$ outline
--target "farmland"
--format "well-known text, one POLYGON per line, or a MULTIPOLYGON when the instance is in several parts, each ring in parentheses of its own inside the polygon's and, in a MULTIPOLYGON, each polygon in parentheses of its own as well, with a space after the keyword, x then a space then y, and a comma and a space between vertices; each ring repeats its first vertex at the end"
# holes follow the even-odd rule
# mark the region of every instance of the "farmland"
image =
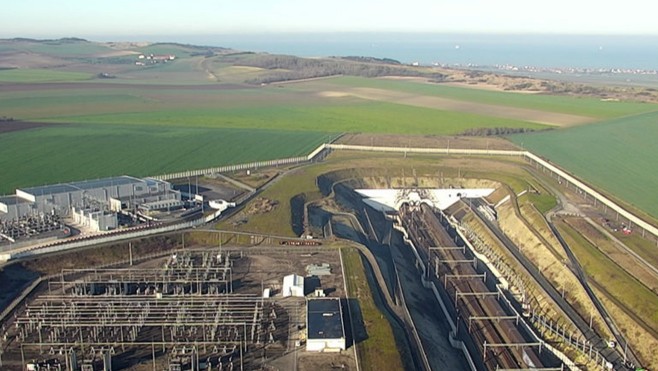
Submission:
POLYGON ((514 142, 561 165, 566 169, 607 192, 658 218, 658 195, 655 191, 658 180, 658 174, 655 170, 654 159, 658 158, 658 148, 654 143, 658 135, 658 111, 639 115, 615 119, 596 124, 536 134, 517 135, 510 137, 514 142))
POLYGON ((152 126, 138 125, 125 126, 115 125, 94 126, 76 125, 52 125, 40 128, 0 134, 0 166, 3 176, 0 185, 0 193, 7 194, 20 187, 125 174, 138 176, 155 175, 171 172, 300 155, 308 153, 311 149, 331 138, 328 134, 320 132, 297 132, 285 131, 206 128, 161 127, 156 130, 152 126))
POLYGON ((483 115, 411 106, 403 104, 365 100, 357 97, 337 98, 324 97, 319 94, 308 94, 294 89, 273 87, 228 89, 195 89, 189 86, 181 87, 168 86, 161 89, 111 85, 104 89, 101 83, 87 87, 81 84, 72 88, 60 88, 49 91, 29 89, 8 93, 0 91, 0 108, 5 115, 35 121, 89 124, 139 124, 207 127, 264 128, 270 129, 345 132, 395 133, 431 135, 446 135, 457 134, 471 128, 500 127, 541 129, 548 126, 517 120, 504 119, 483 115))
POLYGON ((580 97, 539 94, 527 94, 515 92, 507 92, 451 86, 442 84, 433 84, 414 81, 383 79, 367 79, 356 77, 343 77, 331 80, 331 84, 351 87, 362 87, 392 90, 429 96, 433 96, 477 103, 503 106, 569 114, 602 119, 622 116, 651 111, 658 109, 655 105, 637 102, 610 102, 588 97, 580 97))
POLYGON ((646 202, 656 205, 646 191, 656 180, 647 162, 631 161, 644 150, 654 151, 644 133, 656 131, 651 126, 633 121, 651 120, 655 115, 633 116, 658 109, 655 104, 627 101, 607 101, 587 96, 563 96, 496 91, 426 82, 430 77, 445 74, 450 81, 450 71, 425 68, 409 70, 404 66, 373 64, 373 68, 350 61, 331 60, 328 64, 334 67, 341 63, 365 74, 399 68, 404 74, 417 73, 415 78, 371 78, 344 76, 261 86, 247 83, 251 79, 290 70, 284 68, 298 64, 315 68, 320 64, 283 56, 279 66, 276 58, 213 48, 171 44, 98 44, 72 39, 44 41, 0 42, 0 66, 21 63, 28 67, 0 70, 0 116, 54 125, 0 135, 0 164, 6 169, 12 164, 23 163, 4 175, 0 192, 10 192, 14 187, 122 173, 149 175, 188 168, 198 168, 302 154, 334 133, 355 133, 427 136, 456 135, 472 129, 497 128, 538 130, 623 117, 627 118, 514 138, 515 142, 537 151, 581 176, 640 207, 646 202), (623 135, 639 135, 632 151, 624 151, 617 139, 601 157, 593 151, 589 157, 582 155, 612 138, 619 125, 629 125, 638 129, 623 135), (141 68, 131 62, 138 53, 176 54, 176 61, 141 68), (621 177, 608 176, 612 185, 606 185, 606 171, 611 164, 629 174, 646 176, 628 188, 621 177), (11 54, 11 50, 21 53, 28 51, 39 56, 29 60, 11 54), (574 149, 576 142, 591 138, 590 131, 598 138, 574 149), (116 78, 102 79, 95 77, 101 72, 109 72, 116 78), (275 63, 265 68, 257 67, 258 63, 275 63), (243 151, 257 145, 258 151, 243 151))
POLYGON ((105 45, 86 41, 81 39, 69 38, 70 39, 48 40, 40 40, 22 39, 16 42, 12 42, 12 40, 3 40, 0 44, 0 52, 24 52, 67 57, 94 54, 112 51, 112 49, 105 45))
POLYGON ((4 70, 0 70, 0 83, 11 82, 50 82, 73 81, 79 81, 91 79, 91 74, 80 72, 71 72, 35 69, 8 69, 4 70))
MULTIPOLYGON (((37 45, 44 54, 56 48, 53 59, 76 53, 75 61, 60 68, 36 68, 0 69, 0 125, 0 195, 20 187, 125 174, 144 176, 308 154, 316 146, 346 132, 343 141, 356 140, 365 145, 397 145, 457 148, 477 143, 482 149, 508 149, 514 145, 503 138, 454 136, 471 129, 493 128, 542 130, 538 133, 511 136, 513 142, 546 157, 590 183, 658 218, 658 196, 654 191, 658 178, 651 160, 658 157, 654 141, 658 136, 658 105, 633 101, 607 101, 589 96, 560 96, 487 90, 429 82, 427 77, 370 78, 345 76, 267 84, 254 84, 254 78, 290 70, 240 65, 240 55, 198 55, 205 51, 171 43, 127 50, 131 53, 177 54, 177 59, 157 66, 137 67, 132 63, 95 64, 101 53, 114 53, 115 49, 68 41, 63 48, 46 43, 37 45), (117 75, 107 79, 97 78, 101 70, 117 75)), ((321 194, 318 179, 349 179, 379 187, 434 187, 499 182, 509 189, 513 200, 500 215, 512 215, 516 204, 524 218, 548 232, 541 214, 556 207, 556 198, 524 169, 525 162, 516 158, 494 159, 476 156, 442 156, 335 152, 322 163, 287 169, 266 169, 282 175, 251 202, 267 201, 270 208, 250 209, 249 205, 221 223, 216 228, 298 237, 301 204, 313 202, 328 209, 341 205, 321 194), (516 198, 514 194, 530 189, 538 190, 516 198)), ((578 258, 596 283, 619 279, 610 292, 636 307, 644 300, 649 304, 640 314, 655 318, 656 296, 647 288, 638 289, 631 271, 615 264, 565 224, 561 226, 578 258)), ((360 355, 373 367, 399 363, 389 328, 363 288, 353 284, 365 282, 362 276, 350 283, 350 293, 359 299, 369 337, 359 344, 360 355)), ((522 243, 540 246, 515 216, 504 220, 522 243)), ((344 250, 348 277, 363 269, 354 250, 344 250)), ((648 242, 647 253, 654 262, 653 243, 648 242)), ((533 254, 549 254, 549 249, 533 248, 533 254)), ((550 272, 561 272, 567 268, 555 264, 550 272)), ((621 238, 641 238, 635 234, 621 238)), ((544 255, 533 255, 540 262, 544 255)), ((242 172, 241 177, 254 177, 242 172)))

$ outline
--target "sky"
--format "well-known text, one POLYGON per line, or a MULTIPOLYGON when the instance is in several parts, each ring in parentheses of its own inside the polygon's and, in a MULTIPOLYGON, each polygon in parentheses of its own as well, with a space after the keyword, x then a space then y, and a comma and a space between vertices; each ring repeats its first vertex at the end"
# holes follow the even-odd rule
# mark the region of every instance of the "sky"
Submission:
POLYGON ((55 38, 60 37, 114 37, 119 38, 130 36, 296 33, 382 32, 537 34, 617 34, 658 35, 658 23, 654 20, 658 11, 658 3, 652 0, 627 0, 616 2, 601 0, 383 0, 193 0, 112 0, 21 0, 4 2, 0 15, 0 38, 21 37, 55 38))

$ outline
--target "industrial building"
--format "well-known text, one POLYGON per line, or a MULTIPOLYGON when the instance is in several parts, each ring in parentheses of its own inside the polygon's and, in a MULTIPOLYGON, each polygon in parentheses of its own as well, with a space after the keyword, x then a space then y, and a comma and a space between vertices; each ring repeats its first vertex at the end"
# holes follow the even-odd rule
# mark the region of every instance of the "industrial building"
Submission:
POLYGON ((294 274, 283 277, 285 278, 283 279, 282 292, 282 297, 288 297, 292 296, 297 297, 304 297, 304 277, 294 274))
POLYGON ((150 208, 163 203, 169 206, 181 204, 181 195, 179 191, 174 190, 169 182, 150 178, 142 179, 129 176, 120 176, 100 179, 17 189, 15 195, 0 197, 0 222, 10 222, 36 216, 50 215, 71 216, 79 223, 88 226, 94 230, 107 230, 117 228, 118 224, 116 213, 125 209, 136 210, 139 206, 146 205, 150 208))
POLYGON ((92 210, 86 209, 78 210, 73 207, 71 212, 74 222, 95 231, 105 231, 118 228, 118 221, 117 214, 113 212, 98 210, 92 210))
MULTIPOLYGON (((132 208, 143 203, 171 199, 180 199, 180 193, 173 190, 168 182, 149 178, 141 179, 128 176, 121 176, 108 178, 20 189, 16 190, 16 196, 29 201, 33 203, 36 210, 45 213, 55 212, 62 213, 68 212, 71 207, 83 207, 96 202, 117 205, 121 205, 121 209, 132 208)), ((118 211, 115 205, 112 211, 118 211)))
POLYGON ((346 349, 346 340, 344 328, 341 301, 337 298, 319 298, 307 300, 307 337, 306 350, 320 352, 336 352, 346 349))
POLYGON ((0 220, 4 220, 6 221, 18 219, 20 216, 24 216, 29 215, 33 212, 33 204, 28 200, 22 198, 15 195, 9 195, 0 197, 0 220))

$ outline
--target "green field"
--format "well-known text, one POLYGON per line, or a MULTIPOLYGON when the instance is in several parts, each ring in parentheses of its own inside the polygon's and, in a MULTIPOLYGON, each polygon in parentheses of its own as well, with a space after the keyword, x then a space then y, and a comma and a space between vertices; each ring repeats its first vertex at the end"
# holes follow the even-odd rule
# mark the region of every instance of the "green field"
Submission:
POLYGON ((14 188, 125 174, 137 176, 155 175, 191 169, 197 169, 307 154, 321 143, 327 141, 332 135, 320 132, 302 132, 261 130, 161 127, 156 129, 152 126, 136 125, 127 126, 113 125, 94 126, 72 125, 54 125, 37 129, 0 134, 0 168, 4 169, 0 186, 0 194, 14 193, 14 188))
POLYGON ((81 72, 70 72, 53 70, 31 69, 7 69, 5 70, 0 70, 0 83, 13 83, 17 82, 24 83, 47 82, 58 82, 89 80, 92 76, 90 74, 81 72))
POLYGON ((361 316, 364 320, 364 326, 367 333, 367 338, 356 345, 360 360, 361 366, 364 370, 403 370, 401 356, 397 348, 393 331, 389 322, 376 305, 372 295, 373 290, 366 279, 365 269, 358 251, 352 248, 343 248, 341 251, 349 294, 351 298, 355 298, 358 302, 361 316))
POLYGON ((658 173, 655 162, 658 157, 658 146, 654 143, 658 137, 658 111, 634 116, 615 119, 600 123, 535 134, 516 135, 511 137, 514 142, 531 151, 547 158, 592 184, 624 200, 658 219, 658 194, 655 190, 658 185, 658 173))
POLYGON ((74 89, 55 85, 51 88, 10 91, 0 91, 0 115, 31 121, 65 124, 38 129, 0 135, 0 166, 8 170, 0 187, 0 193, 12 192, 15 187, 121 174, 152 175, 188 169, 212 167, 226 164, 278 158, 307 153, 328 137, 326 133, 355 132, 433 135, 453 135, 470 128, 507 127, 544 128, 542 125, 471 114, 351 98, 336 100, 292 89, 275 87, 230 89, 217 88, 171 87, 166 88, 108 84, 102 86, 80 83, 74 89), (21 166, 11 167, 18 162, 21 166))
POLYGON ((626 305, 626 310, 631 310, 655 331, 658 327, 658 296, 650 289, 643 285, 606 255, 584 238, 580 234, 564 221, 556 223, 562 232, 588 277, 604 287, 607 292, 626 305))
POLYGON ((567 96, 557 96, 541 94, 527 94, 484 90, 480 89, 407 81, 384 79, 369 79, 357 77, 340 77, 329 81, 333 84, 354 87, 365 87, 398 91, 479 103, 531 109, 600 118, 610 118, 645 112, 658 110, 658 106, 652 104, 635 102, 608 102, 593 98, 583 98, 567 96))
POLYGON ((296 106, 243 107, 229 108, 178 109, 148 112, 59 117, 48 121, 94 124, 102 123, 117 124, 141 123, 163 125, 188 125, 203 127, 267 128, 270 129, 320 131, 439 135, 452 135, 460 133, 469 128, 496 127, 531 128, 546 128, 543 125, 457 112, 443 111, 382 102, 365 102, 358 104, 352 104, 340 106, 319 105, 302 107, 296 106))
MULTIPOLYGON (((25 131, 0 134, 0 164, 5 169, 0 186, 0 193, 12 192, 15 187, 121 174, 147 175, 298 155, 308 152, 331 133, 352 132, 409 135, 456 135, 470 129, 491 128, 514 128, 545 129, 545 125, 466 112, 359 98, 352 96, 325 96, 325 92, 365 87, 475 103, 602 118, 623 116, 658 110, 657 105, 629 102, 603 102, 597 99, 488 91, 404 80, 374 79, 346 76, 280 85, 250 86, 241 83, 270 69, 240 66, 240 57, 217 55, 207 58, 191 54, 205 52, 205 48, 171 44, 157 44, 146 47, 131 47, 128 51, 159 54, 176 54, 176 60, 163 65, 142 68, 98 56, 116 50, 108 46, 76 40, 55 40, 46 42, 0 43, 0 51, 29 51, 57 61, 70 58, 65 71, 56 64, 50 69, 18 69, 0 70, 0 83, 26 83, 26 88, 0 88, 0 115, 20 120, 63 124, 25 131), (101 70, 117 75, 116 79, 94 79, 101 70), (60 81, 77 84, 60 85, 60 81)), ((647 122, 636 124, 633 118, 621 120, 622 124, 604 123, 514 138, 584 177, 639 206, 653 204, 652 214, 658 215, 658 197, 646 191, 657 183, 658 175, 653 175, 648 161, 634 161, 643 151, 651 155, 657 151, 649 139, 658 129, 648 124, 657 114, 647 114, 647 122), (639 127, 628 131, 637 136, 628 152, 619 142, 618 125, 639 127), (603 176, 610 165, 627 173, 622 177, 603 176), (603 156, 595 152, 595 146, 610 141, 603 156), (624 181, 636 173, 643 177, 629 187, 624 181), (587 144, 592 135, 601 137, 587 144)))
POLYGON ((11 52, 23 52, 43 54, 51 56, 68 57, 68 58, 101 53, 106 53, 112 51, 112 49, 104 45, 96 43, 79 40, 73 40, 62 39, 58 40, 44 40, 40 41, 32 40, 28 40, 18 43, 5 40, 0 41, 0 52, 6 53, 11 52))
POLYGON ((137 87, 133 90, 128 86, 108 86, 107 90, 96 87, 85 88, 81 83, 79 88, 66 90, 17 92, 13 94, 0 93, 0 109, 4 115, 29 120, 66 123, 95 124, 138 124, 207 127, 220 127, 341 132, 357 132, 435 135, 453 135, 472 128, 495 127, 527 128, 540 129, 548 126, 528 122, 490 117, 482 115, 417 107, 385 102, 376 102, 354 98, 334 100, 314 94, 301 93, 297 90, 272 87, 217 90, 197 90, 190 88, 147 89, 137 87))

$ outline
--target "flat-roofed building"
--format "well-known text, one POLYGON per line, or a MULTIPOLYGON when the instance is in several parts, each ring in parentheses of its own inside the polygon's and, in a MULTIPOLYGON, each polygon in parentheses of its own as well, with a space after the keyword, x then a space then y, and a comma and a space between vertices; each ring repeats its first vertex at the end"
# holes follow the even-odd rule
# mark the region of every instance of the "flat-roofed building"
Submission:
POLYGON ((117 211, 123 208, 134 208, 142 204, 163 201, 172 201, 179 202, 181 198, 180 192, 173 189, 169 182, 150 178, 142 179, 129 176, 115 177, 17 189, 15 196, 3 197, 0 201, 0 220, 10 220, 20 218, 32 213, 57 214, 64 215, 68 213, 74 208, 81 210, 87 208, 117 211))
POLYGON ((154 212, 161 211, 167 211, 176 210, 180 209, 184 207, 184 203, 183 201, 172 199, 174 200, 164 200, 144 203, 139 206, 139 210, 147 214, 154 212))
POLYGON ((19 218, 22 216, 29 215, 33 210, 32 205, 29 201, 14 195, 11 195, 0 197, 0 221, 5 220, 14 220, 19 218))
POLYGON ((341 302, 339 298, 320 298, 316 299, 309 299, 307 302, 307 335, 306 350, 320 352, 337 352, 346 349, 346 339, 345 335, 341 302))
POLYGON ((94 231, 107 231, 119 228, 117 213, 113 212, 96 210, 90 210, 86 209, 78 210, 72 207, 72 213, 73 219, 76 223, 87 227, 94 231))

